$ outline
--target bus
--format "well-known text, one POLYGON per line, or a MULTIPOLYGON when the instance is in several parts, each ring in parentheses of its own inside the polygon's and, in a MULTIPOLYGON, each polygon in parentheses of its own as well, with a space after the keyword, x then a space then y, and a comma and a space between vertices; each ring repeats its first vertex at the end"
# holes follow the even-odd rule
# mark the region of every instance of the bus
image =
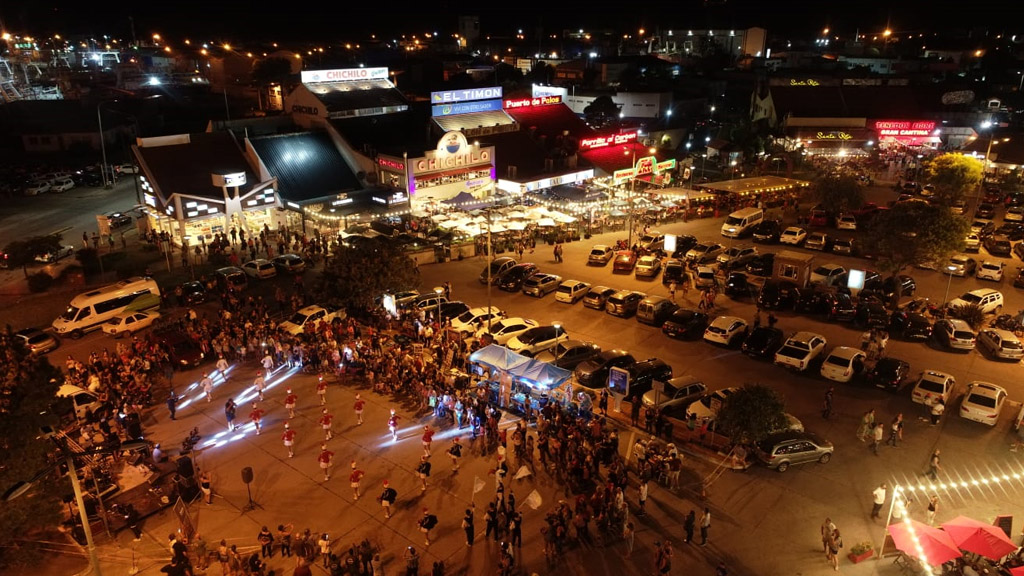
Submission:
POLYGON ((133 277, 125 280, 78 295, 70 303, 66 311, 53 321, 52 326, 56 333, 69 335, 73 338, 79 338, 86 332, 101 328, 102 324, 119 313, 126 311, 145 311, 159 308, 161 301, 159 288, 155 281, 148 277, 133 277))

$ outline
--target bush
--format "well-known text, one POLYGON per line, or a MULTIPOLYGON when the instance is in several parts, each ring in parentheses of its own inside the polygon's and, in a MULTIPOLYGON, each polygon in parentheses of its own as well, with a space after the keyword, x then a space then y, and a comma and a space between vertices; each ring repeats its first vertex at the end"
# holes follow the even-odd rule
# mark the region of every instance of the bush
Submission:
POLYGON ((863 541, 865 542, 860 542, 851 547, 850 553, 856 556, 859 556, 869 551, 873 550, 873 544, 869 541, 863 541))
POLYGON ((28 284, 30 291, 36 293, 43 292, 50 288, 53 284, 54 280, 52 276, 45 272, 38 272, 28 277, 28 284))
POLYGON ((85 274, 90 275, 99 272, 100 263, 99 260, 99 254, 97 250, 92 248, 84 248, 76 251, 76 258, 80 263, 85 274))
POLYGON ((982 309, 979 305, 972 303, 968 303, 954 306, 950 312, 953 317, 965 321, 972 329, 976 331, 981 327, 985 320, 986 316, 982 309))

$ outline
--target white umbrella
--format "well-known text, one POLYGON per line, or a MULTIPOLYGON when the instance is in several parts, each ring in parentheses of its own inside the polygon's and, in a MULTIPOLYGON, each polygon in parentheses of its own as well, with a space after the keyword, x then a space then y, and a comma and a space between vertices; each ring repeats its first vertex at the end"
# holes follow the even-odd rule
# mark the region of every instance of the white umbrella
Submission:
POLYGON ((560 212, 554 211, 551 213, 551 217, 555 220, 560 223, 572 223, 578 220, 574 217, 560 212))
POLYGON ((442 222, 448 220, 449 218, 448 214, 442 213, 438 214, 435 214, 430 217, 432 221, 436 223, 438 222, 442 222))
MULTIPOLYGON (((501 223, 496 223, 491 225, 490 230, 491 233, 499 233, 504 232, 508 229, 501 223)), ((487 230, 485 226, 481 226, 481 232, 486 234, 487 230)))
POLYGON ((528 217, 524 212, 517 210, 512 210, 507 215, 508 217, 514 219, 522 219, 528 217))
POLYGON ((525 230, 527 224, 523 222, 512 221, 514 222, 508 222, 505 224, 508 230, 519 231, 525 230))
POLYGON ((544 217, 546 218, 540 218, 537 222, 537 226, 542 227, 552 227, 556 226, 555 221, 551 218, 544 217))

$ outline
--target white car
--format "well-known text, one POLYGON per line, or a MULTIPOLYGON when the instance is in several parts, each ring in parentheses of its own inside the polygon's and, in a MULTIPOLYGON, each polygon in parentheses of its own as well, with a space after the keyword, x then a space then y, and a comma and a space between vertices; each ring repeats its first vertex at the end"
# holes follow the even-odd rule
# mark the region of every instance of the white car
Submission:
POLYGON ((661 260, 659 257, 652 255, 648 255, 640 257, 634 269, 635 276, 638 278, 643 277, 654 277, 661 271, 661 260))
POLYGON ((849 382, 863 371, 866 358, 866 354, 859 349, 843 346, 838 346, 831 351, 822 364, 820 371, 821 375, 830 380, 843 383, 849 382))
POLYGON ((103 324, 102 329, 104 333, 117 337, 124 335, 131 335, 151 326, 155 321, 161 317, 160 313, 155 311, 147 312, 135 311, 137 312, 123 312, 115 316, 103 324))
POLYGON ((577 301, 585 296, 589 290, 591 285, 585 282, 570 279, 563 281, 556 291, 555 296, 556 301, 566 303, 573 304, 577 301))
POLYGON ((115 170, 119 173, 128 174, 134 174, 138 173, 138 167, 131 163, 126 163, 115 166, 115 170))
POLYGON ((960 417, 994 427, 998 421, 1000 414, 1007 397, 1007 391, 1003 388, 994 384, 979 381, 975 381, 968 385, 968 390, 961 404, 960 417))
POLYGON ((715 419, 721 406, 732 394, 740 389, 736 387, 730 387, 715 391, 694 402, 687 407, 686 412, 686 419, 693 415, 699 422, 706 420, 710 421, 715 419))
POLYGON ((732 316, 718 316, 705 330, 703 339, 708 342, 730 346, 742 339, 746 334, 748 330, 748 326, 745 320, 732 316))
POLYGON ((965 239, 965 245, 964 250, 971 252, 979 252, 981 245, 981 239, 977 233, 972 232, 967 235, 965 239))
POLYGON ((395 306, 402 307, 407 306, 415 302, 421 295, 417 290, 409 290, 396 293, 393 297, 395 306))
MULTIPOLYGON (((495 344, 504 345, 515 337, 529 329, 538 326, 536 321, 519 317, 503 319, 491 325, 489 333, 495 344)), ((478 331, 476 335, 478 339, 482 337, 489 332, 486 326, 482 326, 478 331)))
POLYGON ((977 344, 988 351, 994 358, 1018 361, 1024 358, 1024 349, 1020 340, 1010 331, 999 329, 985 329, 980 332, 977 337, 977 344))
POLYGON ((273 277, 277 275, 277 270, 273 263, 269 260, 260 258, 255 260, 249 261, 241 266, 246 275, 253 278, 259 278, 264 279, 273 277))
POLYGON ((1024 221, 1024 206, 1010 206, 1006 211, 1003 218, 1004 222, 1020 222, 1024 221))
POLYGON ((73 189, 75 185, 74 181, 70 178, 63 178, 61 179, 54 180, 51 184, 50 192, 55 193, 62 193, 69 190, 73 189))
POLYGON ((932 370, 925 370, 920 376, 911 393, 912 401, 920 404, 931 405, 940 397, 947 405, 956 386, 956 381, 954 377, 946 373, 932 370))
POLYGON ((851 214, 842 214, 837 220, 837 228, 841 230, 857 230, 857 224, 856 217, 851 214))
POLYGON ((842 266, 832 263, 826 263, 816 268, 811 272, 810 279, 810 284, 823 284, 827 286, 831 286, 835 284, 837 280, 847 273, 846 269, 842 266))
POLYGON ((827 346, 827 339, 822 335, 807 331, 801 331, 792 335, 776 353, 773 360, 774 364, 782 366, 798 371, 803 371, 818 357, 822 354, 827 346))
POLYGON ((75 251, 75 247, 68 245, 59 247, 56 251, 47 254, 35 256, 35 260, 39 262, 48 264, 56 262, 66 257, 73 255, 75 251))
POLYGON ((781 244, 798 245, 802 243, 806 240, 807 234, 806 230, 798 227, 788 227, 781 233, 779 241, 781 244))
POLYGON ((531 357, 554 346, 560 342, 568 340, 569 336, 563 327, 558 324, 532 327, 512 338, 507 342, 506 347, 513 351, 523 355, 531 357))
POLYGON ((994 313, 998 314, 1001 310, 1003 305, 1003 296, 1001 292, 991 289, 977 289, 963 294, 949 302, 948 309, 954 309, 958 306, 968 304, 975 304, 981 308, 984 313, 994 313))
POLYGON ((976 278, 980 280, 990 280, 996 282, 1001 282, 1003 277, 1004 263, 986 260, 980 264, 976 271, 976 278))
POLYGON ((26 185, 23 191, 24 195, 29 196, 33 196, 49 192, 51 188, 51 184, 47 181, 36 181, 26 185))
POLYGON ((468 338, 482 328, 486 329, 488 319, 491 319, 492 324, 496 323, 506 315, 500 308, 493 307, 481 307, 473 308, 463 313, 451 321, 451 329, 461 334, 463 338, 468 338))

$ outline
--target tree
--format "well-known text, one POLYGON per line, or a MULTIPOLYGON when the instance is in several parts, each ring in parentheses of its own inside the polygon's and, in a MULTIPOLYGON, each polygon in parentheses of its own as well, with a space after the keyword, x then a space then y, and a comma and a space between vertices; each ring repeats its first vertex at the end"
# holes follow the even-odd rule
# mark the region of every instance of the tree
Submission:
POLYGON ((944 206, 948 206, 960 199, 980 185, 984 176, 983 162, 975 158, 961 154, 948 153, 939 156, 930 161, 926 167, 926 181, 934 186, 935 201, 944 206))
POLYGON ((837 215, 860 207, 864 202, 864 193, 862 187, 853 175, 845 174, 838 175, 830 174, 815 179, 813 192, 817 203, 821 205, 827 213, 837 215))
POLYGON ((420 285, 419 272, 414 261, 404 251, 400 244, 387 238, 375 238, 361 243, 357 247, 343 246, 327 261, 318 281, 315 291, 320 299, 326 303, 344 307, 351 312, 372 310, 376 299, 387 293, 393 294, 400 291, 414 289, 420 285))
POLYGON ((589 105, 584 108, 584 114, 586 122, 591 126, 595 128, 605 127, 618 119, 619 111, 620 107, 612 99, 610 95, 602 95, 595 98, 589 105))
POLYGON ((896 203, 887 210, 880 211, 870 222, 863 238, 863 253, 876 256, 878 268, 893 275, 914 264, 928 261, 943 262, 952 254, 963 249, 971 225, 963 218, 951 213, 948 207, 917 200, 896 203))
POLYGON ((3 250, 9 255, 9 262, 11 267, 21 266, 26 279, 28 278, 27 266, 35 261, 36 256, 48 254, 55 252, 61 247, 61 235, 57 234, 32 237, 26 240, 10 242, 3 250))
POLYGON ((747 384, 728 397, 719 410, 717 417, 717 426, 722 433, 728 436, 737 444, 751 444, 759 442, 774 432, 785 429, 789 421, 784 412, 784 403, 778 392, 771 388, 761 384, 747 384))
MULTIPOLYGON (((54 425, 53 408, 61 376, 60 370, 50 365, 46 357, 32 354, 8 331, 0 333, 0 349, 4 350, 0 373, 0 449, 4 455, 0 468, 0 491, 7 491, 19 482, 30 480, 48 464, 49 443, 38 438, 42 425, 54 425)), ((38 482, 36 488, 0 506, 0 540, 6 544, 0 548, 0 573, 27 573, 34 570, 45 551, 37 542, 50 539, 42 533, 56 527, 60 522, 61 496, 70 492, 69 482, 53 474, 38 482)))
POLYGON ((271 57, 258 60, 253 63, 251 75, 255 86, 264 86, 272 84, 288 84, 293 76, 291 70, 292 62, 286 58, 280 57, 271 57))

